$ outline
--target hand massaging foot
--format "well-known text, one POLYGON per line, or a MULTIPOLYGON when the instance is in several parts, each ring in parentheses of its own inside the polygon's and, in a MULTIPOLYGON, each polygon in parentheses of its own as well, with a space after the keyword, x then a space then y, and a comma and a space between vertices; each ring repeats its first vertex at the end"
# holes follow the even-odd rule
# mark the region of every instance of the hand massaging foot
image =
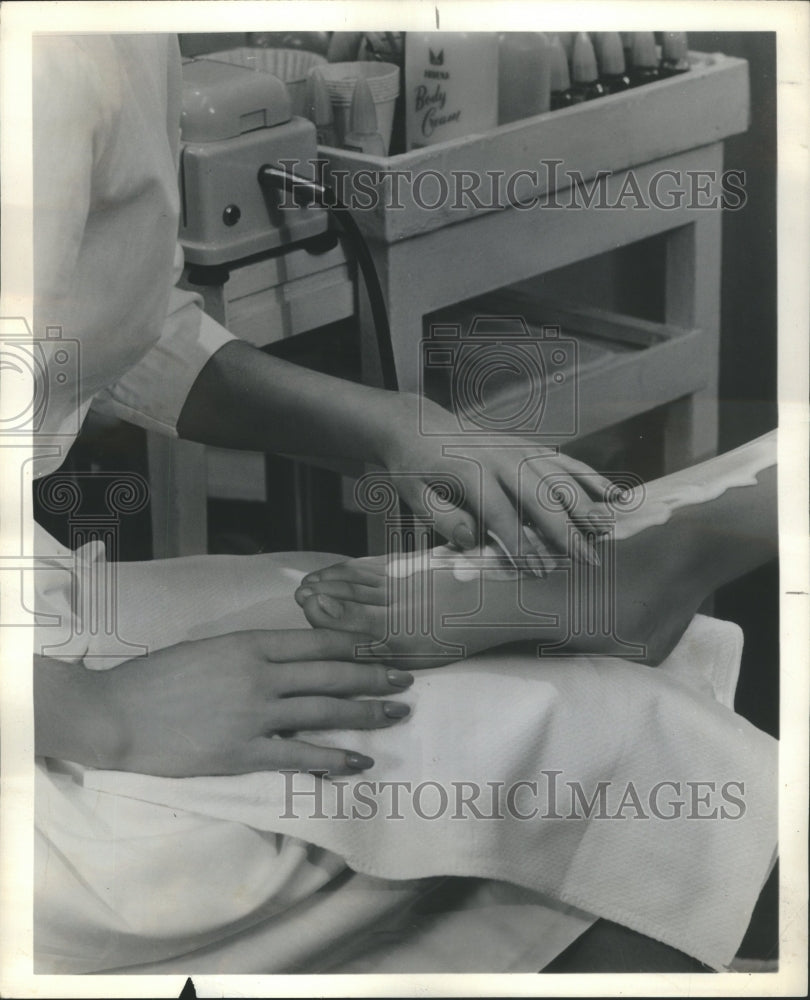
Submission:
POLYGON ((445 548, 390 559, 384 556, 346 561, 309 575, 302 580, 295 597, 313 626, 348 630, 384 643, 382 648, 369 641, 370 653, 406 660, 409 668, 438 665, 508 642, 528 640, 544 647, 546 653, 618 655, 656 665, 672 651, 702 601, 719 586, 776 554, 775 435, 769 435, 732 452, 647 485, 618 510, 605 511, 610 531, 590 537, 603 563, 597 568, 559 554, 546 580, 512 569, 494 549, 464 554, 445 548))

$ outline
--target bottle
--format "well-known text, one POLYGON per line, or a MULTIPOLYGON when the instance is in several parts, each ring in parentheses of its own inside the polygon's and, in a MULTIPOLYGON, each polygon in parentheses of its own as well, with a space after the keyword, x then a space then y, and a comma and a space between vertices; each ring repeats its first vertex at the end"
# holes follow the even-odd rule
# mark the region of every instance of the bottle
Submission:
POLYGON ((329 63, 355 61, 363 37, 362 32, 333 32, 327 48, 326 57, 329 63))
POLYGON ((567 59, 562 43, 559 38, 554 38, 549 49, 550 65, 550 110, 556 110, 569 107, 574 103, 571 90, 567 59))
POLYGON ((407 149, 414 149, 476 133, 487 132, 497 125, 498 40, 494 33, 407 33, 405 40, 405 112, 407 149))
POLYGON ((557 32, 556 36, 560 41, 563 49, 565 53, 567 62, 570 64, 572 56, 576 32, 557 32))
POLYGON ((596 58, 591 40, 585 32, 579 32, 575 39, 572 57, 572 73, 573 81, 571 89, 573 103, 580 103, 606 95, 605 89, 598 79, 598 72, 596 58))
POLYGON ((395 64, 402 67, 403 55, 403 32, 386 31, 384 32, 366 32, 362 37, 357 53, 357 60, 362 61, 375 61, 395 64))
POLYGON ((306 82, 306 96, 305 105, 307 118, 315 124, 316 130, 316 140, 318 145, 335 146, 337 142, 334 124, 334 116, 330 97, 321 72, 316 68, 310 72, 306 82))
POLYGON ((625 69, 628 71, 632 64, 633 37, 634 32, 620 32, 620 34, 624 57, 625 69))
POLYGON ((385 157, 387 153, 385 141, 377 129, 377 116, 373 98, 367 79, 360 77, 354 87, 349 116, 349 128, 344 137, 343 148, 373 156, 385 157))
POLYGON ((548 50, 548 40, 544 34, 537 32, 503 32, 498 37, 498 125, 530 117, 548 111, 550 103, 550 64, 548 50))
POLYGON ((686 32, 664 32, 662 46, 662 58, 660 66, 660 74, 662 78, 666 78, 688 72, 690 68, 687 56, 688 46, 686 32))
POLYGON ((660 72, 658 66, 658 58, 653 32, 635 32, 633 41, 632 64, 629 75, 633 86, 643 85, 660 79, 660 72))
POLYGON ((598 59, 600 70, 600 79, 607 94, 619 93, 631 87, 631 80, 625 69, 625 60, 620 35, 615 32, 600 33, 598 44, 598 59))

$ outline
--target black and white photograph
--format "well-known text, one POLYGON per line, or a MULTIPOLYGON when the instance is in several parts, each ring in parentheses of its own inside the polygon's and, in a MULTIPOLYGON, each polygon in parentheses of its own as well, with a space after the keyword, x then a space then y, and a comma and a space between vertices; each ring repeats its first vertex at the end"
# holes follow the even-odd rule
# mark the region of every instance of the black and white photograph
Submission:
POLYGON ((802 996, 807 993, 808 661, 808 364, 810 7, 759 2, 357 3, 286 2, 3 4, 1 27, 2 285, 0 344, 2 763, 0 996, 802 996))

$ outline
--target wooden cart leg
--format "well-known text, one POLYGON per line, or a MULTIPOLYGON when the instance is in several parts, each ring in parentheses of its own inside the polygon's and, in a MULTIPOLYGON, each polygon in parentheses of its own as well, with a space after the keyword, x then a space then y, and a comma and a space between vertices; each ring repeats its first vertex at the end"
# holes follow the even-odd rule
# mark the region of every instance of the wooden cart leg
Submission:
POLYGON ((686 327, 699 327, 706 339, 706 381, 703 389, 670 405, 666 412, 663 448, 664 474, 676 471, 715 455, 718 447, 718 409, 721 264, 721 216, 718 210, 704 210, 695 222, 675 230, 668 234, 666 252, 665 321, 686 327))
POLYGON ((208 548, 207 535, 207 470, 205 446, 191 442, 178 440, 151 432, 147 433, 147 451, 150 491, 153 558, 168 558, 206 553, 208 548))

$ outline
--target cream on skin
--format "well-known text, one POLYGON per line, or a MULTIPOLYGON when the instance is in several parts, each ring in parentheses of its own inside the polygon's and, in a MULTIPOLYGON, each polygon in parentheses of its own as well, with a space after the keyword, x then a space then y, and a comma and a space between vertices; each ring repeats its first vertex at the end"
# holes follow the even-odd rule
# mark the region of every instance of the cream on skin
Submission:
MULTIPOLYGON (((546 557, 547 580, 517 569, 493 545, 466 554, 448 548, 410 553, 393 561, 381 556, 343 562, 308 575, 295 594, 311 625, 385 638, 385 647, 398 656, 431 660, 433 647, 427 631, 443 642, 460 643, 466 656, 505 642, 537 638, 540 616, 546 645, 566 640, 568 624, 586 615, 607 614, 608 629, 586 634, 574 628, 578 652, 617 655, 606 636, 620 635, 623 643, 642 648, 643 662, 658 663, 673 649, 703 599, 719 587, 777 554, 776 441, 774 433, 730 453, 639 488, 623 492, 603 507, 603 520, 610 530, 598 544, 604 569, 584 565, 573 578, 576 593, 569 593, 569 573, 553 572, 571 567, 570 554, 546 557), (388 605, 395 609, 393 622, 418 620, 430 624, 415 632, 388 628, 388 605), (427 585, 388 585, 389 577, 415 578, 426 573, 433 577, 427 585), (453 571, 433 575, 433 568, 453 571)), ((521 570, 534 569, 531 556, 518 561, 521 570)))
MULTIPOLYGON (((667 523, 676 510, 716 500, 729 489, 757 485, 757 475, 776 462, 776 436, 771 432, 735 450, 647 484, 643 488, 643 498, 631 514, 616 517, 612 538, 623 541, 649 528, 667 523)), ((476 579, 484 561, 493 579, 514 579, 516 572, 500 544, 495 543, 465 551, 442 545, 431 551, 430 559, 432 568, 452 570, 455 579, 462 583, 476 579)), ((423 567, 419 560, 403 556, 388 561, 387 568, 388 575, 402 577, 411 575, 423 567)), ((531 546, 534 532, 524 527, 524 533, 531 546)))

